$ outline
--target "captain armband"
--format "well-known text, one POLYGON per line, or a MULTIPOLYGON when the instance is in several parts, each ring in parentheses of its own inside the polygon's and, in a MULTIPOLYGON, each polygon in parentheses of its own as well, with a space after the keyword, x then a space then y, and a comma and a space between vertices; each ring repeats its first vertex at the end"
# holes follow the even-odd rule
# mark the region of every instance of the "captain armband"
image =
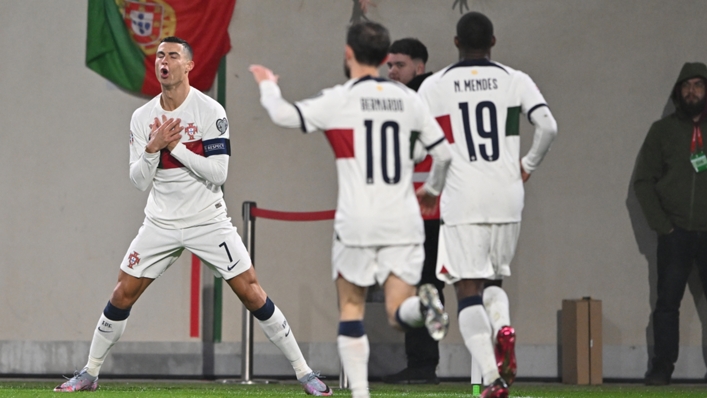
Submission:
POLYGON ((206 157, 217 155, 226 155, 230 156, 231 153, 230 148, 230 140, 226 138, 216 138, 212 139, 203 141, 204 155, 206 157))

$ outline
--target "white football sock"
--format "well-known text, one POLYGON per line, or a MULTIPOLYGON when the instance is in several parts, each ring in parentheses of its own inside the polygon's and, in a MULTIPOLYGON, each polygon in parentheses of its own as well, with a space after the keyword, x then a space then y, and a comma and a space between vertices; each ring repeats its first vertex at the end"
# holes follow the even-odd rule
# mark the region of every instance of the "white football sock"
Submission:
POLYGON ((275 305, 275 310, 270 318, 264 321, 258 320, 259 323, 264 333, 272 343, 276 345, 290 362, 295 372, 298 379, 312 372, 303 356, 291 329, 283 313, 275 305))
POLYGON ((89 353, 88 361, 86 365, 87 371, 91 376, 97 377, 111 347, 119 340, 123 333, 128 319, 120 321, 114 321, 109 319, 102 313, 94 333, 89 353))
POLYGON ((420 327, 424 325, 424 319, 423 315, 420 310, 420 301, 419 297, 415 296, 411 296, 404 301, 399 307, 397 311, 399 319, 405 323, 408 326, 412 328, 416 328, 420 327))
POLYGON ((492 336, 495 344, 498 332, 502 326, 510 326, 509 301, 507 294, 503 289, 497 286, 489 286, 484 289, 483 296, 483 303, 493 329, 492 336))
POLYGON ((352 337, 340 335, 337 338, 338 350, 344 371, 349 381, 349 387, 353 398, 367 398, 371 396, 368 389, 368 365, 370 349, 367 334, 360 337, 352 337))
POLYGON ((480 367, 485 384, 491 383, 500 377, 497 367, 491 336, 491 326, 487 315, 482 305, 473 305, 462 309, 458 316, 459 328, 465 344, 473 358, 475 358, 480 367))

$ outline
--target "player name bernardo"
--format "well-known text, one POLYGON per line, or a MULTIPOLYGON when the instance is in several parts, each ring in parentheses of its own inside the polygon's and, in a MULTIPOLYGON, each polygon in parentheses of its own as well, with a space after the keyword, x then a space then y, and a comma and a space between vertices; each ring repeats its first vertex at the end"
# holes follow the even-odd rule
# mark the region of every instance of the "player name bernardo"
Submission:
POLYGON ((361 106, 362 111, 386 111, 403 112, 403 103, 401 99, 372 98, 360 98, 361 106))
POLYGON ((493 78, 489 78, 485 79, 471 79, 459 81, 460 80, 454 80, 454 92, 470 92, 492 90, 498 89, 497 79, 493 78))

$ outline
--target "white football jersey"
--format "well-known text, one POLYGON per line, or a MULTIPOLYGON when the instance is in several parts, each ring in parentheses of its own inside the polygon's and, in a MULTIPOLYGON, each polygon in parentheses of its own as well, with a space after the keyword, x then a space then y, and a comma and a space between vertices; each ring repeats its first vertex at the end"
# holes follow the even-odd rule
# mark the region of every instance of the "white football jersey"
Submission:
POLYGON ((520 221, 524 202, 524 190, 520 170, 520 148, 519 125, 520 113, 525 114, 529 120, 533 111, 547 105, 541 93, 528 75, 504 65, 484 59, 462 61, 447 67, 425 80, 419 90, 419 94, 441 126, 452 149, 452 160, 441 201, 441 216, 444 223, 452 225, 471 223, 507 223, 520 221))
POLYGON ((412 185, 413 167, 413 145, 417 139, 427 148, 431 149, 445 140, 444 134, 416 93, 403 85, 386 79, 367 76, 322 91, 318 96, 295 103, 301 119, 301 127, 304 132, 323 130, 334 151, 338 177, 338 201, 334 227, 338 238, 345 244, 351 246, 367 246, 417 244, 424 242, 424 229, 419 207, 412 185))
MULTIPOLYGON (((163 114, 168 118, 180 118, 183 128, 181 142, 188 150, 203 157, 221 155, 230 156, 229 128, 224 107, 192 86, 185 100, 175 111, 166 111, 161 107, 159 95, 135 111, 131 119, 130 159, 131 169, 137 161, 149 163, 144 169, 155 174, 145 210, 146 216, 157 225, 169 229, 189 227, 202 224, 218 218, 226 217, 226 209, 221 186, 210 183, 189 170, 165 148, 154 159, 145 152, 145 147, 150 139, 151 125, 157 117, 161 122, 163 114)), ((145 179, 151 178, 146 174, 145 179)))

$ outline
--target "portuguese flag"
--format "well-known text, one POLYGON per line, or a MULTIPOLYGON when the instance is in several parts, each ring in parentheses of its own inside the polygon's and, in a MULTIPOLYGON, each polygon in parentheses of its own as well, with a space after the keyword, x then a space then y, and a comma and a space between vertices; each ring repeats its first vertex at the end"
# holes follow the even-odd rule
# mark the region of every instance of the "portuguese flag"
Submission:
POLYGON ((152 96, 161 93, 161 88, 155 74, 154 62, 158 45, 164 37, 176 36, 188 41, 194 52, 195 69, 190 72, 190 84, 201 91, 209 90, 213 82, 221 59, 231 48, 228 30, 236 0, 89 0, 86 57, 86 66, 124 89, 152 96))

